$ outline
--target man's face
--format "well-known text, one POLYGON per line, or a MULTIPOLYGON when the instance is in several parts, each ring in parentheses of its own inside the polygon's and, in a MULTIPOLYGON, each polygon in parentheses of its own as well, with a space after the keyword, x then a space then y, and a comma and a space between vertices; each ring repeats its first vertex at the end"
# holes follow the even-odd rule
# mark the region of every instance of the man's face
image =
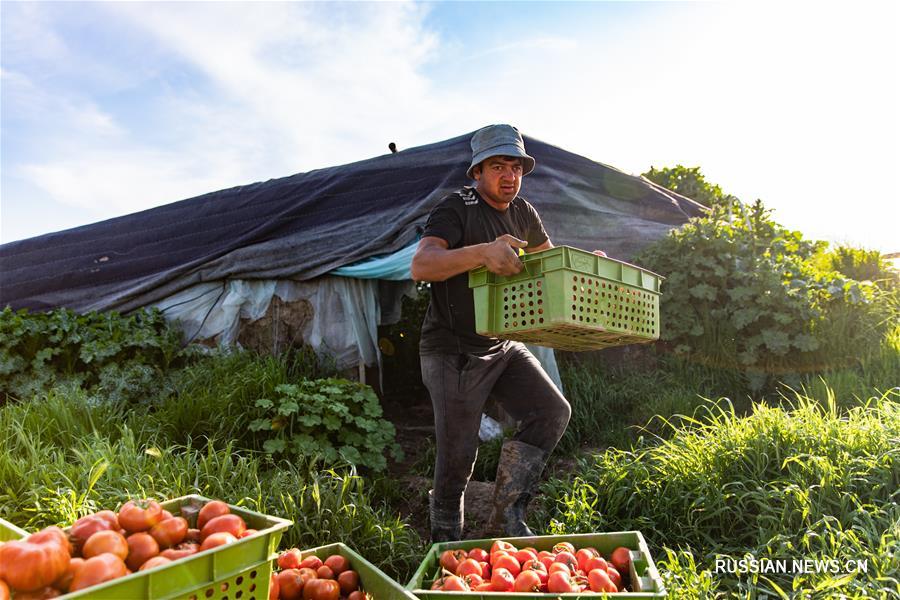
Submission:
POLYGON ((509 204, 517 195, 520 189, 523 170, 523 161, 519 158, 498 156, 489 158, 473 169, 473 174, 477 182, 476 189, 489 204, 495 208, 501 210, 508 208, 509 204))

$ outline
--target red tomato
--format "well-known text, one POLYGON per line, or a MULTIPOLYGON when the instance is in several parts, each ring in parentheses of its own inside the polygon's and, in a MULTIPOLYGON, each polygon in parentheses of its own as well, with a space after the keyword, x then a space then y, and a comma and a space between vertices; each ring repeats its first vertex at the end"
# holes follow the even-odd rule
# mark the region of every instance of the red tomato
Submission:
POLYGON ((552 547, 553 553, 557 554, 564 551, 569 552, 574 555, 576 551, 574 545, 569 542, 559 542, 552 547))
POLYGON ((0 600, 10 600, 11 596, 11 592, 9 587, 5 581, 0 580, 0 600))
POLYGON ((107 510, 82 517, 75 522, 69 529, 69 536, 79 551, 84 543, 90 536, 99 531, 106 530, 118 531, 120 529, 116 513, 107 510))
POLYGON ((551 593, 568 593, 580 591, 579 586, 572 581, 570 575, 565 571, 559 570, 550 573, 548 578, 547 585, 548 591, 551 593))
POLYGON ((340 587, 337 581, 333 580, 313 579, 306 583, 303 589, 303 600, 338 600, 340 596, 340 587))
POLYGON ((590 559, 583 570, 589 573, 591 571, 595 569, 607 570, 608 564, 606 560, 599 556, 590 559))
POLYGON ((553 562, 548 569, 548 574, 552 574, 554 572, 560 571, 564 572, 569 575, 573 574, 572 570, 570 566, 564 563, 558 562, 553 562))
POLYGON ((489 581, 476 586, 475 591, 484 592, 488 592, 493 591, 492 583, 489 581))
POLYGON ((359 588, 359 575, 356 571, 349 569, 340 572, 337 578, 342 594, 347 595, 359 588))
POLYGON ((210 519, 201 530, 201 541, 204 540, 212 534, 222 532, 227 532, 231 534, 236 538, 240 538, 246 529, 246 525, 244 521, 240 516, 232 514, 227 514, 210 519))
POLYGON ((280 596, 281 600, 301 600, 303 591, 306 580, 298 569, 292 568, 284 570, 277 574, 276 580, 280 590, 280 596))
POLYGON ((197 528, 202 530, 206 523, 213 518, 230 513, 230 507, 224 502, 217 500, 212 500, 202 507, 199 512, 197 518, 197 528))
POLYGON ((616 586, 605 571, 598 569, 588 572, 588 583, 591 590, 595 592, 617 592, 617 587, 616 586))
POLYGON ((465 550, 459 549, 447 550, 441 553, 439 560, 441 567, 455 574, 460 563, 467 558, 467 554, 465 550))
POLYGON ((296 548, 292 548, 283 552, 278 556, 277 561, 279 568, 284 569, 298 569, 302 560, 302 555, 300 550, 296 548))
POLYGON ((442 591, 469 591, 468 586, 462 578, 454 575, 451 575, 444 578, 442 591))
POLYGON ((472 558, 479 562, 489 562, 489 553, 485 550, 481 548, 475 548, 468 551, 467 558, 472 558))
POLYGON ((318 578, 323 579, 335 579, 335 575, 332 569, 324 564, 317 569, 316 570, 316 574, 318 578))
POLYGON ((309 568, 314 570, 317 569, 324 564, 322 560, 318 557, 313 555, 310 555, 302 560, 300 566, 302 568, 309 568))
POLYGON ((143 571, 151 569, 162 565, 169 564, 174 561, 166 557, 159 555, 150 558, 141 565, 138 570, 143 571))
POLYGON ((513 590, 515 582, 515 578, 507 569, 501 568, 495 568, 492 573, 491 580, 492 590, 500 592, 508 592, 513 590))
POLYGON ((516 553, 517 549, 514 545, 508 542, 500 540, 495 540, 490 550, 490 555, 497 551, 502 550, 507 551, 511 553, 516 553))
POLYGON ((587 563, 590 559, 596 556, 591 550, 586 548, 582 548, 575 553, 575 557, 577 562, 577 568, 585 571, 587 563))
POLYGON ((208 536, 201 545, 199 550, 202 552, 219 546, 236 542, 237 538, 229 532, 216 532, 208 536))
POLYGON ((565 551, 562 551, 557 554, 555 558, 555 562, 563 563, 570 567, 571 570, 573 571, 578 568, 578 561, 573 553, 565 551))
POLYGON ((618 589, 622 590, 622 579, 621 575, 618 570, 611 566, 609 566, 606 570, 609 577, 618 589))
POLYGON ((491 566, 495 569, 501 568, 508 570, 515 579, 521 571, 521 566, 514 556, 510 555, 504 555, 502 556, 498 556, 491 566))
POLYGON ((487 562, 480 562, 482 569, 482 574, 481 572, 482 577, 486 579, 490 578, 492 570, 492 566, 487 562))
POLYGON ((539 592, 542 583, 537 573, 532 570, 522 571, 515 579, 514 588, 514 592, 539 592))
POLYGON ((331 569, 335 576, 350 568, 349 560, 343 556, 335 554, 327 557, 323 564, 331 569))
POLYGON ((351 592, 346 600, 370 600, 364 592, 357 590, 358 591, 351 592))
POLYGON ((631 562, 630 549, 623 547, 618 547, 612 552, 610 560, 615 568, 621 573, 627 573, 631 562))
POLYGON ((163 508, 162 513, 162 520, 165 520, 173 518, 174 516, 171 512, 163 508))
POLYGON ((124 536, 117 532, 108 530, 103 530, 95 533, 85 542, 82 551, 82 556, 87 559, 106 553, 113 553, 124 561, 129 553, 129 545, 124 536))
POLYGON ((474 574, 483 575, 483 569, 480 562, 472 558, 466 558, 458 564, 457 568, 454 574, 461 576, 464 576, 474 574))
POLYGON ((542 563, 536 560, 529 560, 523 565, 522 570, 523 572, 527 570, 535 572, 538 576, 541 582, 542 583, 546 583, 549 574, 546 566, 542 563))
POLYGON ((161 548, 168 548, 176 545, 184 541, 188 531, 188 521, 182 517, 173 517, 161 521, 155 525, 150 530, 150 534, 156 541, 161 548))
POLYGON ((15 540, 0 544, 0 579, 4 580, 12 589, 19 591, 34 591, 51 585, 66 573, 70 563, 69 542, 60 528, 49 527, 22 540, 15 540))
POLYGON ((192 542, 183 542, 175 547, 164 550, 159 555, 174 561, 195 554, 199 551, 200 545, 192 542))
POLYGON ((527 560, 533 560, 537 559, 537 553, 529 549, 523 549, 516 551, 513 555, 520 564, 524 564, 527 560))
POLYGON ((86 560, 82 567, 76 572, 69 590, 72 592, 127 575, 127 568, 124 562, 120 557, 110 553, 104 553, 86 560))
POLYGON ((126 560, 126 564, 132 571, 137 570, 148 560, 156 556, 160 553, 160 546, 151 534, 141 532, 133 534, 127 538, 128 553, 126 560))
POLYGON ((258 533, 258 530, 254 529, 247 529, 241 534, 240 538, 242 539, 244 538, 249 537, 258 533))
POLYGON ((279 600, 280 594, 280 587, 277 578, 277 573, 273 572, 270 575, 270 580, 269 589, 268 600, 279 600))
POLYGON ((119 510, 118 517, 119 525, 129 533, 139 532, 148 530, 154 525, 162 520, 162 508, 160 504, 154 500, 148 500, 127 501, 119 510))
POLYGON ((484 581, 483 577, 477 574, 471 574, 469 575, 461 576, 464 581, 469 589, 475 589, 479 585, 481 585, 484 581))

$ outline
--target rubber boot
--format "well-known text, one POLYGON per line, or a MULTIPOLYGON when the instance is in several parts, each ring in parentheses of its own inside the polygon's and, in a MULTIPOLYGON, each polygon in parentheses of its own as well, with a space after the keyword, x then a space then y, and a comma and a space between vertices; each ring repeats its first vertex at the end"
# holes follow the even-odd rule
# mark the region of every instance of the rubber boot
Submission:
POLYGON ((541 448, 517 441, 508 441, 503 444, 496 477, 493 504, 493 510, 490 522, 492 530, 509 537, 533 536, 534 534, 525 523, 525 511, 533 495, 549 454, 541 448))
POLYGON ((436 501, 433 496, 433 490, 429 490, 429 505, 431 536, 432 543, 461 540, 463 524, 464 494, 459 500, 449 503, 436 501))

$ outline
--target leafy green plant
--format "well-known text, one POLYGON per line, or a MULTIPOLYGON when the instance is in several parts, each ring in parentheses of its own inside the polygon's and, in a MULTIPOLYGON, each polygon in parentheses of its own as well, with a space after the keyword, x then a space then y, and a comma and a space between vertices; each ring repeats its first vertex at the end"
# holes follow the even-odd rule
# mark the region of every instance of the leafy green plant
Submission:
POLYGON ((138 398, 152 388, 157 377, 187 355, 182 349, 180 331, 170 326, 158 310, 137 311, 127 316, 115 312, 78 314, 64 308, 45 313, 29 313, 24 310, 14 311, 8 307, 0 311, 0 399, 28 397, 46 390, 56 383, 71 382, 89 389, 101 386, 117 397, 138 398))
MULTIPOLYGON (((639 259, 640 263, 667 276, 661 307, 661 336, 677 354, 698 362, 742 372, 753 390, 760 390, 780 379, 796 377, 796 373, 811 370, 827 370, 828 362, 842 357, 817 353, 825 336, 817 335, 818 328, 827 320, 830 312, 841 308, 865 305, 873 301, 874 288, 843 277, 836 273, 817 271, 810 259, 824 244, 805 240, 799 232, 787 230, 774 222, 760 201, 748 207, 738 204, 714 207, 708 216, 692 220, 646 250, 639 259)), ((877 341, 883 333, 883 327, 867 338, 867 342, 877 341)), ((855 347, 844 352, 859 350, 855 347)))
POLYGON ((706 180, 699 167, 686 167, 680 164, 673 167, 666 167, 659 169, 653 167, 641 175, 655 183, 698 202, 708 207, 728 204, 737 200, 735 197, 724 193, 721 187, 706 180))
POLYGON ((261 415, 250 423, 250 430, 264 433, 266 438, 262 445, 266 452, 279 457, 319 457, 330 463, 341 460, 378 471, 385 470, 387 463, 384 452, 389 450, 398 460, 402 455, 399 445, 394 441, 396 432, 393 424, 382 418, 382 410, 377 397, 369 386, 345 380, 331 378, 316 380, 303 380, 296 384, 282 384, 275 388, 277 395, 272 398, 260 398, 255 404, 261 415))

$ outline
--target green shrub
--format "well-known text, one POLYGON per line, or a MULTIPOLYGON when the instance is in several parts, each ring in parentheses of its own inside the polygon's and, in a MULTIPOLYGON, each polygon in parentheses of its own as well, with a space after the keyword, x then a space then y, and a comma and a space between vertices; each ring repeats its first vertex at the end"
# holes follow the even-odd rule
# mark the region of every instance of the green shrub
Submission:
POLYGON ((402 456, 400 446, 394 442, 396 432, 393 424, 382 418, 382 409, 378 399, 371 387, 346 380, 330 378, 319 380, 306 380, 293 384, 276 385, 274 398, 260 398, 255 404, 260 415, 249 424, 250 430, 263 433, 263 449, 272 455, 292 459, 298 457, 323 459, 328 463, 343 461, 381 471, 387 467, 385 452, 389 451, 399 460, 402 456))
POLYGON ((877 595, 879 589, 896 589, 900 567, 900 538, 895 526, 900 518, 900 459, 897 442, 900 437, 900 388, 843 413, 832 400, 825 406, 803 395, 794 396, 792 410, 757 403, 749 416, 740 418, 726 402, 710 405, 706 418, 674 420, 669 438, 654 443, 644 442, 631 451, 611 449, 582 461, 570 478, 549 481, 542 489, 546 507, 533 521, 546 524, 550 534, 641 529, 652 547, 672 550, 660 565, 675 568, 685 585, 701 585, 718 554, 737 559, 745 555, 826 559, 869 559, 869 573, 858 573, 844 581, 824 573, 749 579, 720 574, 714 575, 726 590, 777 595, 776 587, 801 595, 839 584, 840 591, 855 596, 877 595), (697 562, 687 574, 686 552, 697 562))
POLYGON ((57 383, 72 382, 88 389, 103 388, 106 395, 115 399, 137 398, 152 390, 158 377, 185 356, 181 349, 180 331, 169 326, 158 310, 138 311, 126 316, 115 312, 78 314, 66 309, 59 309, 46 313, 29 313, 24 310, 14 311, 8 307, 0 311, 0 401, 12 396, 23 399, 46 390, 57 383))
POLYGON ((667 276, 661 307, 661 337, 678 354, 692 361, 742 373, 752 390, 770 389, 779 379, 799 383, 798 373, 819 372, 845 365, 848 359, 880 341, 887 327, 882 317, 888 311, 873 286, 862 284, 834 273, 818 271, 811 260, 824 243, 813 243, 773 222, 760 201, 749 207, 737 204, 714 207, 709 216, 692 220, 646 250, 638 261, 667 276))

